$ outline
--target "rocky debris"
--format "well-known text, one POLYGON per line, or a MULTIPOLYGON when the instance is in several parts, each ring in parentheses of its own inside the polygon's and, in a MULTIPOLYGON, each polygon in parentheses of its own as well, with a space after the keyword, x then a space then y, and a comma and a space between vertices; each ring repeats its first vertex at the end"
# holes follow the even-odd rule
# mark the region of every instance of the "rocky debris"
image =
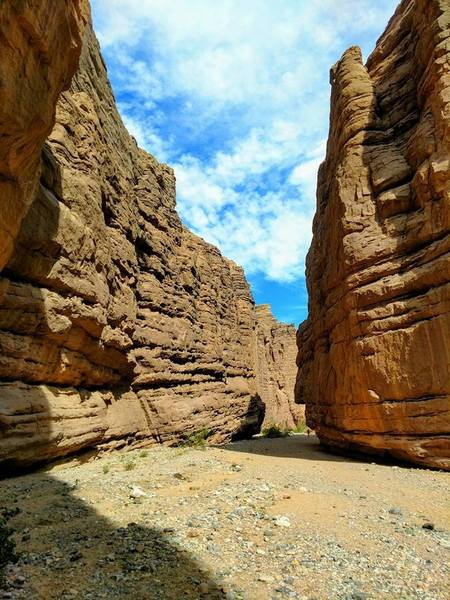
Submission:
POLYGON ((289 518, 285 516, 278 516, 274 518, 274 522, 277 527, 290 527, 291 525, 289 518))
POLYGON ((326 160, 319 170, 317 202, 313 242, 307 258, 307 279, 309 294, 309 318, 298 330, 298 371, 296 400, 306 404, 307 423, 327 446, 373 453, 389 453, 412 462, 440 468, 450 468, 450 58, 450 6, 447 0, 403 0, 364 67, 359 48, 350 48, 331 71, 332 90, 330 131, 326 160))
POLYGON ((269 305, 258 305, 256 311, 257 391, 265 406, 265 415, 262 427, 267 428, 274 425, 284 429, 294 429, 298 423, 304 419, 304 407, 294 403, 294 391, 296 375, 296 369, 295 360, 297 351, 296 340, 296 331, 294 326, 278 322, 273 316, 269 305))
POLYGON ((146 492, 143 491, 139 486, 133 485, 131 490, 130 493, 130 497, 136 499, 142 498, 147 496, 146 492))
POLYGON ((9 506, 10 525, 15 531, 19 563, 8 568, 8 588, 4 598, 93 600, 113 598, 259 600, 276 599, 327 600, 407 598, 413 600, 447 600, 449 593, 449 510, 446 502, 449 479, 448 473, 353 461, 325 454, 314 436, 297 435, 284 439, 259 439, 239 442, 220 448, 195 449, 155 446, 146 451, 116 452, 87 463, 76 462, 1 482, 0 507, 9 506), (145 493, 137 504, 129 493, 135 486, 145 493), (230 470, 232 463, 245 466, 238 472, 230 470), (434 523, 434 529, 422 529, 425 523, 434 523), (126 464, 134 464, 132 471, 125 468, 126 464), (402 512, 391 514, 393 506, 402 512), (290 526, 276 524, 281 520, 290 526))

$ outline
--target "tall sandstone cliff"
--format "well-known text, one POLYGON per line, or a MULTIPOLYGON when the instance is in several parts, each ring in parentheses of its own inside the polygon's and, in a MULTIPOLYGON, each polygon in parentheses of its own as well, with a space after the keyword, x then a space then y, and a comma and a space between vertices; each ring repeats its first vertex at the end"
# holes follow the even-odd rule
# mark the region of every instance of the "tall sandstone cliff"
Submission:
POLYGON ((450 468, 450 5, 448 0, 403 0, 364 67, 359 48, 350 48, 331 71, 332 92, 331 121, 326 160, 320 168, 313 242, 307 260, 307 278, 310 297, 309 318, 298 330, 298 356, 297 401, 306 402, 308 426, 314 428, 322 441, 330 446, 373 452, 385 452, 420 464, 450 468))
POLYGON ((267 428, 273 425, 286 429, 294 429, 298 423, 304 419, 304 407, 295 403, 294 392, 297 371, 295 361, 297 351, 296 340, 296 331, 294 326, 279 322, 274 318, 269 305, 261 305, 256 307, 256 320, 257 382, 258 393, 265 406, 265 415, 262 427, 267 428))
MULTIPOLYGON (((26 0, 0 4, 0 80, 0 184, 1 188, 0 291, 0 463, 15 465, 44 460, 94 446, 176 442, 198 429, 208 428, 212 442, 224 441, 261 425, 262 405, 258 393, 258 340, 255 307, 242 269, 220 255, 219 251, 184 228, 175 210, 175 180, 173 171, 136 146, 119 117, 99 48, 90 23, 89 8, 83 0, 26 0)), ((271 362, 271 377, 277 379, 275 364, 271 362)))

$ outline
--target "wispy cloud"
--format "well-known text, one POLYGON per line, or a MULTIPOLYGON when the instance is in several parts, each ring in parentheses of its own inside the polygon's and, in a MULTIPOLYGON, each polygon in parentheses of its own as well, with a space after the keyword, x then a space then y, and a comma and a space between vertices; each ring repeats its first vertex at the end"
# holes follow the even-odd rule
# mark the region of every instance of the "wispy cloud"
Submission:
POLYGON ((95 22, 125 123, 139 143, 159 158, 174 166, 177 178, 178 206, 182 218, 193 230, 220 247, 223 252, 244 266, 248 274, 260 274, 276 282, 292 282, 302 277, 305 254, 310 243, 312 218, 315 207, 315 184, 317 169, 324 155, 328 123, 329 86, 328 77, 329 68, 349 45, 359 43, 367 55, 397 4, 396 0, 316 0, 302 1, 236 0, 114 0, 93 0, 95 22))

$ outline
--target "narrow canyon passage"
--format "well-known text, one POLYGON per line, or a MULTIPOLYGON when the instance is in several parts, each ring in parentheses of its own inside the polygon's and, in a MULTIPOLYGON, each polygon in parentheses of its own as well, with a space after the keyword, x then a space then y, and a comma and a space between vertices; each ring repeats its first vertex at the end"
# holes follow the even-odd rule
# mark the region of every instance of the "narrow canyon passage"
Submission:
POLYGON ((304 427, 304 418, 328 447, 391 455, 425 466, 450 468, 450 369, 449 254, 450 234, 448 50, 450 8, 445 0, 402 0, 365 66, 360 48, 349 48, 331 70, 331 115, 327 156, 319 171, 313 239, 306 263, 309 292, 309 317, 298 329, 275 320, 268 305, 256 305, 244 269, 186 227, 177 211, 175 171, 138 146, 122 120, 94 29, 88 0, 66 0, 58 8, 32 0, 15 7, 2 3, 0 80, 0 122, 4 129, 0 157, 0 223, 5 233, 0 239, 0 464, 27 465, 75 453, 82 449, 136 447, 158 443, 174 445, 202 431, 210 443, 225 443, 272 426, 293 430, 304 427), (13 77, 22 66, 28 76, 13 77))
MULTIPOLYGON (((270 144, 258 143, 262 130, 252 120, 248 144, 238 145, 241 155, 226 154, 219 130, 215 132, 216 171, 228 163, 221 176, 227 197, 199 158, 177 149, 172 167, 139 146, 122 97, 117 100, 94 28, 89 0, 0 0, 0 600, 381 600, 447 600, 450 596, 450 109, 450 0, 402 0, 365 64, 359 46, 349 47, 331 70, 331 112, 325 162, 298 151, 292 137, 301 137, 308 116, 295 110, 295 123, 276 113, 270 144), (269 247, 275 272, 291 253, 299 258, 309 219, 292 219, 282 200, 281 186, 294 213, 314 201, 315 191, 299 182, 306 172, 318 168, 316 213, 306 267, 309 315, 299 327, 278 321, 277 306, 257 303, 255 274, 222 254, 216 236, 211 244, 187 226, 179 203, 188 165, 195 170, 195 181, 225 224, 227 198, 246 206, 255 218, 277 212, 274 222, 251 234, 255 255, 269 247), (268 157, 279 162, 273 172, 261 171, 268 157), (290 161, 278 154, 277 142, 284 152, 298 152, 290 161)), ((284 64, 281 75, 294 107, 311 89, 302 72, 304 59, 319 78, 316 41, 310 55, 296 57, 293 75, 284 64)), ((201 2, 209 21, 219 22, 215 10, 233 7, 235 1, 201 2)), ((142 61, 129 62, 118 50, 119 78, 144 68, 142 61)), ((148 107, 162 117, 161 106, 132 93, 124 102, 148 107)), ((332 10, 333 3, 294 3, 296 11, 332 10)), ((253 55, 250 35, 235 56, 253 55)), ((166 121, 179 128, 171 96, 166 121)), ((298 20, 291 37, 301 37, 309 27, 298 20)), ((304 299, 286 299, 296 311, 305 311, 304 299)), ((154 78, 138 77, 132 86, 153 86, 154 78)), ((246 229, 235 215, 238 239, 246 238, 246 229)), ((225 109, 218 116, 233 131, 232 119, 225 109)), ((303 255, 292 268, 303 280, 303 255)), ((200 38, 202 19, 190 19, 191 25, 200 38)), ((214 75, 221 66, 214 38, 214 75)), ((244 8, 236 1, 237 21, 244 23, 244 8)), ((140 35, 149 46, 162 35, 140 35)), ((168 0, 160 18, 176 12, 168 0)), ((151 76, 166 70, 166 54, 151 76)), ((191 80, 200 68, 194 62, 187 70, 191 80)), ((329 123, 320 110, 314 119, 329 123)), ((194 204, 201 215, 203 196, 194 204)), ((320 21, 320 37, 328 37, 320 21)))

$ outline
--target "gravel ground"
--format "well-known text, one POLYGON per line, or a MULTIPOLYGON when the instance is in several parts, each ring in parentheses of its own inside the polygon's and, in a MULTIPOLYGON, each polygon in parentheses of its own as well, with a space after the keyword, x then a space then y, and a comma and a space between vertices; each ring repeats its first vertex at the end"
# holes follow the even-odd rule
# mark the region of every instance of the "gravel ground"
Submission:
POLYGON ((0 507, 8 507, 15 536, 20 556, 18 563, 8 568, 8 590, 0 594, 0 598, 90 600, 121 598, 174 600, 189 599, 265 600, 294 599, 346 599, 350 600, 391 599, 447 600, 450 596, 449 560, 450 552, 450 519, 449 490, 450 474, 416 468, 359 461, 325 454, 314 437, 300 435, 285 439, 256 439, 218 448, 197 449, 153 447, 145 451, 117 452, 83 463, 76 461, 41 472, 0 482, 0 507))

